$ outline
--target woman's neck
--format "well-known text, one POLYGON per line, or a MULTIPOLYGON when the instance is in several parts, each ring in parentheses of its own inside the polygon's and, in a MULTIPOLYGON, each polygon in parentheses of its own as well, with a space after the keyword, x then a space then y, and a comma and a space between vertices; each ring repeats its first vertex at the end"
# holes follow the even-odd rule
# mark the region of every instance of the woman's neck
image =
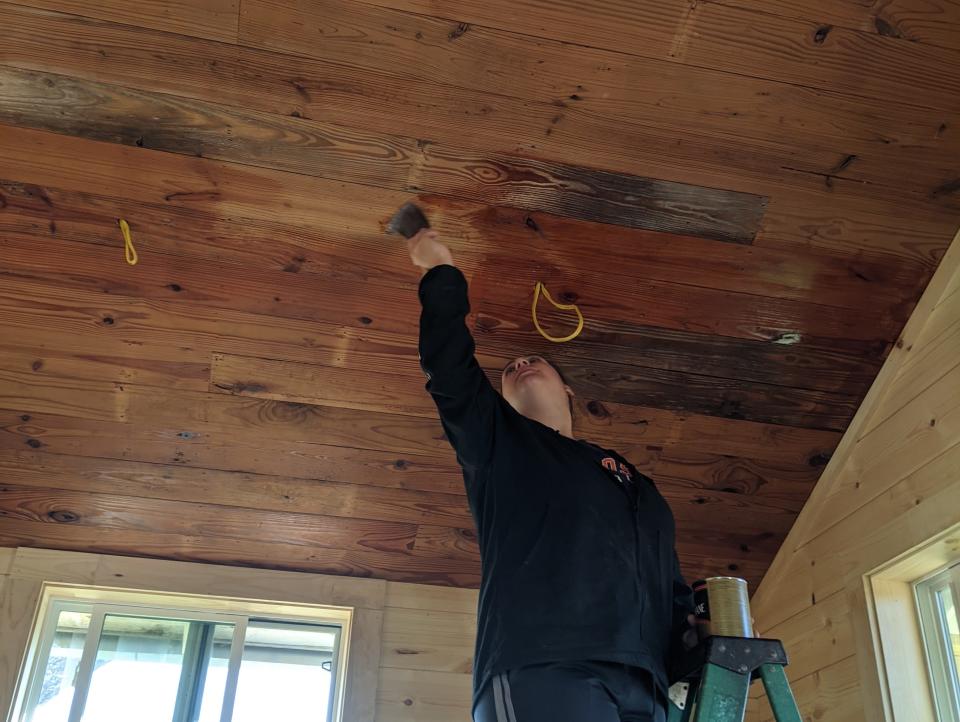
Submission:
POLYGON ((524 415, 539 422, 544 425, 555 430, 564 436, 574 440, 572 425, 572 418, 569 409, 544 409, 543 408, 525 410, 524 415))

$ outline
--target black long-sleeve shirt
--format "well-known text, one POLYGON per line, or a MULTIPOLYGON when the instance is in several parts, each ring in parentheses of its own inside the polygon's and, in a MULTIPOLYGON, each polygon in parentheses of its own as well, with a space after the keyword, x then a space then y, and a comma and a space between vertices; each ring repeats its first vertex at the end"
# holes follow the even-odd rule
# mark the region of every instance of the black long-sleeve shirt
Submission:
POLYGON ((482 566, 474 672, 474 704, 491 675, 522 666, 556 661, 595 660, 619 662, 650 670, 659 689, 666 694, 668 657, 679 649, 680 636, 692 607, 692 596, 680 573, 674 546, 674 520, 669 507, 653 483, 617 454, 584 441, 571 439, 513 409, 492 386, 475 359, 475 343, 465 323, 469 310, 466 279, 456 267, 443 265, 431 269, 421 280, 420 361, 444 429, 462 468, 469 505, 477 527, 482 566))

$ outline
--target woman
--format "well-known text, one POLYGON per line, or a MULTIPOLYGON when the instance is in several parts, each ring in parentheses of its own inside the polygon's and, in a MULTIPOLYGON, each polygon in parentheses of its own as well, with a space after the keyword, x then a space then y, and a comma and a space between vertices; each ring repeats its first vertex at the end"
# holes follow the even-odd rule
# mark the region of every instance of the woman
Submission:
POLYGON ((425 270, 419 289, 421 309, 419 356, 444 429, 462 467, 469 504, 477 527, 482 567, 474 673, 473 719, 477 722, 658 722, 665 720, 668 657, 679 649, 693 599, 679 572, 674 546, 674 521, 669 508, 653 483, 619 455, 572 436, 571 390, 553 367, 540 356, 519 357, 502 370, 502 397, 491 385, 474 357, 475 345, 465 322, 469 309, 466 280, 435 232, 426 229, 407 241, 412 261, 425 270))

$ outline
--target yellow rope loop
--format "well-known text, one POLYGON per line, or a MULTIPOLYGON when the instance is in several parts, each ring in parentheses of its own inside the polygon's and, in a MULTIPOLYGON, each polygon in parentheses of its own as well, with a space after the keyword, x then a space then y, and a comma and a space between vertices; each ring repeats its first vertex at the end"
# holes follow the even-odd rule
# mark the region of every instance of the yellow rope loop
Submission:
POLYGON ((133 243, 129 225, 125 219, 119 219, 118 223, 122 233, 124 241, 125 258, 128 265, 136 265, 138 262, 138 255, 133 243))
POLYGON ((535 290, 532 307, 532 316, 533 322, 536 328, 543 337, 552 342, 561 343, 570 341, 577 337, 582 331, 584 326, 584 318, 578 307, 574 304, 558 304, 552 297, 542 282, 538 281, 536 285, 535 290), (578 324, 576 330, 568 336, 559 338, 548 335, 542 328, 537 318, 537 307, 541 290, 548 300, 557 308, 563 310, 571 310, 575 311, 578 317, 578 324))

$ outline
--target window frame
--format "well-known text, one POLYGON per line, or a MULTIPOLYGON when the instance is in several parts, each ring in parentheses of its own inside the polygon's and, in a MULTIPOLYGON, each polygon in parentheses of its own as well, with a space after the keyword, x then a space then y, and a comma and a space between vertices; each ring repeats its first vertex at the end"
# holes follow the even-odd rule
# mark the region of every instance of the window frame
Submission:
POLYGON ((98 587, 50 584, 44 583, 42 593, 9 720, 16 722, 26 722, 33 710, 36 687, 41 686, 60 611, 92 612, 91 621, 77 673, 78 685, 75 690, 68 722, 80 722, 88 691, 104 619, 108 615, 143 616, 167 619, 225 623, 235 625, 220 720, 224 722, 231 720, 248 622, 267 622, 281 624, 337 627, 337 649, 331 661, 331 686, 327 720, 317 722, 341 722, 343 716, 353 609, 348 607, 305 605, 221 597, 98 587))
POLYGON ((954 563, 948 567, 926 576, 914 583, 913 588, 920 620, 920 625, 928 674, 930 678, 938 722, 960 722, 960 678, 949 632, 944 616, 945 612, 938 600, 939 592, 950 590, 958 625, 960 625, 960 563, 954 563))

